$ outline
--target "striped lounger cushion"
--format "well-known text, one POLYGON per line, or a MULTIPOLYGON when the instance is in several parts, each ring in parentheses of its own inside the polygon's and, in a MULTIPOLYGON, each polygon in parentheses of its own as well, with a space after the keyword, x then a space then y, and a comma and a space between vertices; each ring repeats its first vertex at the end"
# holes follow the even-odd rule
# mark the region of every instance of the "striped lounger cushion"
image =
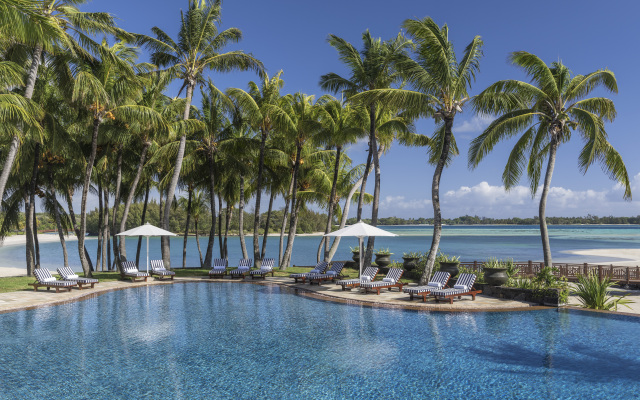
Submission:
POLYGON ((463 294, 468 292, 472 289, 476 279, 476 275, 472 274, 461 274, 454 288, 438 290, 431 292, 436 296, 446 296, 450 295, 463 294), (457 288, 459 286, 462 288, 457 288))
POLYGON ((39 283, 44 285, 65 287, 74 286, 76 285, 76 282, 63 280, 57 280, 53 277, 48 269, 38 268, 33 271, 35 276, 39 283))
POLYGON ((213 268, 209 271, 209 275, 222 275, 226 274, 226 268, 228 264, 228 263, 227 259, 214 259, 213 262, 213 268))
POLYGON ((122 263, 122 267, 124 275, 128 276, 139 277, 148 277, 149 275, 148 273, 144 272, 140 272, 136 266, 134 261, 126 261, 122 263))
POLYGON ((150 263, 152 269, 152 273, 155 274, 163 276, 168 276, 175 275, 175 273, 176 272, 167 270, 164 266, 163 260, 151 260, 150 263))
POLYGON ((250 269, 253 263, 253 259, 241 259, 239 262, 238 267, 237 269, 229 271, 230 276, 231 275, 242 275, 247 273, 250 269))
POLYGON ((252 275, 263 275, 271 272, 272 271, 275 264, 275 260, 272 258, 266 258, 262 261, 260 269, 252 271, 250 271, 251 276, 252 275))
POLYGON ((403 270, 397 268, 390 269, 385 278, 381 281, 362 283, 359 287, 365 288, 369 288, 382 287, 397 284, 399 279, 402 275, 403 270))
POLYGON ((409 287, 404 289, 404 293, 413 294, 418 294, 426 292, 432 292, 435 290, 440 290, 448 280, 450 276, 450 273, 442 271, 437 271, 433 276, 431 280, 427 285, 413 287, 409 287))
POLYGON ((310 274, 308 277, 309 280, 328 279, 333 279, 339 275, 342 271, 344 267, 344 263, 340 262, 334 262, 331 267, 330 270, 323 274, 310 274))
POLYGON ((323 261, 318 263, 314 269, 307 273, 302 273, 290 274, 289 277, 292 278, 303 278, 308 277, 313 274, 319 274, 325 271, 328 265, 328 262, 323 261))
POLYGON ((62 279, 69 281, 73 281, 85 284, 98 283, 98 279, 90 278, 86 278, 80 277, 69 267, 61 267, 57 269, 57 270, 62 279))
POLYGON ((347 286, 350 285, 365 283, 371 282, 371 280, 377 275, 378 268, 372 267, 367 267, 362 274, 361 278, 353 279, 342 280, 335 282, 339 285, 347 286))

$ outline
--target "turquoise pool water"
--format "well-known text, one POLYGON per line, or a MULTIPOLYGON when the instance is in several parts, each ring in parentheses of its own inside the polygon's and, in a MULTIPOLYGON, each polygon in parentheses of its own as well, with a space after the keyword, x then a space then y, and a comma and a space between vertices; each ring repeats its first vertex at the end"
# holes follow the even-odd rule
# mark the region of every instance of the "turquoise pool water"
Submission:
POLYGON ((433 313, 374 308, 325 302, 300 296, 286 288, 245 284, 205 282, 144 287, 112 292, 82 302, 0 315, 0 399, 36 399, 58 397, 77 399, 162 399, 225 398, 267 399, 416 398, 451 399, 616 399, 637 397, 640 386, 639 320, 628 317, 613 318, 580 312, 536 311, 501 313, 433 313))

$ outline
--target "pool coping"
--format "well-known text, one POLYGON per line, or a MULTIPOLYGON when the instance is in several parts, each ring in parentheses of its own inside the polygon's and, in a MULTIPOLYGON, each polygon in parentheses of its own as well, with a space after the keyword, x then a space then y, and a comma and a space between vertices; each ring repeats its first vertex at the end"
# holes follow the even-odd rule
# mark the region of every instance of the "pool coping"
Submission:
MULTIPOLYGON (((155 280, 148 282, 138 282, 116 287, 98 287, 80 290, 75 297, 59 300, 52 300, 38 304, 8 308, 0 310, 0 314, 36 309, 53 306, 68 304, 97 297, 110 292, 135 288, 178 283, 196 283, 200 282, 221 283, 232 283, 253 284, 267 286, 283 286, 292 290, 298 295, 324 301, 330 301, 342 304, 353 305, 359 305, 374 308, 382 308, 429 312, 469 313, 484 312, 505 312, 530 311, 550 309, 567 309, 640 318, 640 314, 625 313, 617 311, 595 310, 572 306, 555 307, 531 305, 524 305, 520 307, 471 308, 459 307, 448 307, 448 304, 442 303, 435 305, 430 304, 426 305, 388 303, 383 300, 351 299, 311 290, 293 283, 269 280, 256 281, 249 280, 211 279, 205 276, 200 277, 181 277, 175 280, 155 280)), ((125 282, 123 279, 114 282, 125 282)))

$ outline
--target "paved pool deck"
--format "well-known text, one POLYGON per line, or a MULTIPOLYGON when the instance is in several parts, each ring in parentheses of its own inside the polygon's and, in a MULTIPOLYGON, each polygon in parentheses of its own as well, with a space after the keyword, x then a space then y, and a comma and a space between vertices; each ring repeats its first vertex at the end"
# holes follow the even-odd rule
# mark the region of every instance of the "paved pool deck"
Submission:
MULTIPOLYGON (((461 300, 455 299, 452 305, 447 302, 436 302, 431 298, 424 302, 420 299, 410 301, 408 294, 400 293, 396 287, 389 291, 385 289, 378 295, 374 293, 364 294, 362 290, 358 289, 343 291, 340 286, 331 283, 327 283, 319 286, 292 282, 291 278, 279 277, 269 277, 264 280, 252 280, 248 278, 243 280, 219 279, 209 279, 205 277, 178 277, 173 281, 167 280, 161 281, 150 277, 148 282, 115 281, 101 282, 93 289, 73 289, 69 292, 56 293, 54 289, 48 290, 40 287, 37 292, 32 289, 0 294, 0 313, 43 307, 67 303, 97 296, 110 291, 150 285, 175 284, 190 282, 222 282, 232 284, 269 284, 285 286, 296 290, 299 295, 350 304, 358 304, 374 307, 384 307, 431 311, 468 312, 500 311, 530 310, 548 308, 539 306, 533 303, 495 298, 481 295, 477 295, 474 302, 470 296, 463 296, 461 300)), ((625 291, 634 302, 630 308, 620 307, 619 312, 631 314, 640 314, 640 291, 625 291)), ((578 303, 571 299, 569 303, 578 303)))

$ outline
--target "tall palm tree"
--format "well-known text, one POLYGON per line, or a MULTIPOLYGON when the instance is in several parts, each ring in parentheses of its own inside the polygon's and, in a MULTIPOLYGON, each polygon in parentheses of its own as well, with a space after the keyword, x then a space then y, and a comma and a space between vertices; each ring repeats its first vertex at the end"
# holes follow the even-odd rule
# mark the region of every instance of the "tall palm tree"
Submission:
POLYGON ((149 66, 133 64, 138 53, 133 49, 120 41, 111 47, 104 41, 99 50, 101 56, 99 60, 95 60, 81 65, 75 79, 73 90, 73 101, 87 110, 91 113, 92 130, 90 153, 86 166, 81 200, 80 233, 78 244, 81 264, 86 275, 90 275, 90 270, 84 252, 84 238, 86 231, 86 205, 94 162, 96 157, 98 138, 101 124, 106 120, 117 120, 125 124, 140 124, 159 130, 167 128, 164 120, 155 110, 136 104, 136 99, 140 97, 143 81, 135 74, 149 66))
MULTIPOLYGON (((457 152, 452 130, 455 118, 469 100, 468 90, 479 68, 483 42, 479 36, 474 37, 465 50, 462 58, 458 61, 455 54, 453 43, 449 41, 447 25, 440 27, 430 17, 419 20, 407 20, 403 22, 402 27, 417 46, 414 58, 404 57, 396 60, 395 65, 410 88, 374 90, 362 95, 363 99, 370 103, 376 101, 404 110, 410 118, 433 117, 438 124, 431 141, 430 162, 436 165, 432 181, 432 200, 434 212, 434 232, 426 265, 420 280, 421 284, 426 284, 431 275, 441 236, 441 215, 439 189, 442 172, 457 152)), ((405 144, 426 144, 426 137, 405 138, 405 144)))
POLYGON ((504 187, 508 190, 517 184, 525 168, 533 196, 537 192, 545 158, 547 162, 546 172, 539 205, 539 219, 545 266, 553 266, 545 215, 546 203, 559 146, 571 140, 571 132, 577 129, 585 144, 577 159, 580 171, 586 173, 589 167, 596 162, 600 163, 611 179, 618 181, 625 188, 624 199, 631 200, 631 189, 626 167, 620 155, 608 141, 604 123, 614 121, 616 113, 613 101, 604 97, 587 97, 595 89, 601 87, 612 93, 617 93, 618 89, 614 74, 606 68, 584 75, 572 75, 571 71, 559 61, 547 65, 536 55, 522 51, 510 54, 511 62, 525 71, 531 79, 531 83, 514 80, 498 81, 487 88, 472 101, 477 112, 499 115, 471 144, 468 157, 469 166, 474 169, 499 141, 521 134, 510 154, 502 176, 504 187))
MULTIPOLYGON (((0 10, 0 31, 7 31, 9 35, 0 34, 5 39, 0 39, 0 43, 9 38, 13 39, 11 44, 16 44, 22 49, 13 53, 19 54, 28 53, 29 56, 19 58, 27 60, 25 67, 26 71, 26 78, 24 96, 27 100, 32 98, 40 65, 42 61, 43 53, 50 55, 66 50, 82 58, 87 58, 86 50, 82 46, 87 47, 95 53, 100 46, 90 38, 94 35, 107 33, 128 36, 123 30, 116 28, 112 17, 109 13, 91 12, 80 12, 76 6, 86 2, 86 0, 46 0, 35 2, 24 2, 13 0, 1 5, 0 10)), ((8 153, 3 166, 3 171, 0 175, 0 199, 2 198, 9 172, 12 168, 20 141, 17 131, 13 136, 8 153)), ((8 45, 4 43, 2 47, 8 45)))
MULTIPOLYGON (((140 35, 137 41, 147 45, 152 52, 152 62, 160 67, 168 67, 172 74, 183 81, 181 90, 186 89, 186 101, 183 117, 184 121, 189 119, 192 97, 196 84, 204 82, 203 73, 207 69, 219 72, 228 72, 234 70, 246 70, 250 69, 263 72, 263 64, 250 54, 239 51, 221 52, 230 43, 238 42, 243 36, 238 28, 229 28, 223 31, 217 30, 221 20, 221 10, 222 0, 189 0, 186 14, 181 11, 181 23, 177 41, 173 40, 169 35, 157 27, 151 29, 156 38, 140 35)), ((168 229, 171 206, 180 175, 186 142, 186 133, 180 136, 180 143, 171 180, 168 186, 162 225, 164 229, 168 229)), ((163 259, 166 266, 170 267, 170 251, 168 239, 163 237, 162 243, 163 251, 163 259)))
POLYGON ((236 88, 229 88, 226 93, 233 101, 236 106, 243 114, 245 120, 254 130, 260 132, 261 139, 259 152, 257 178, 256 178, 253 243, 254 251, 254 262, 258 262, 260 258, 259 234, 261 193, 263 189, 263 181, 266 144, 271 132, 287 125, 288 116, 283 108, 284 103, 279 91, 285 83, 281 78, 282 70, 270 79, 265 73, 260 85, 254 82, 249 82, 249 92, 236 88))
MULTIPOLYGON (((321 88, 335 93, 342 92, 349 97, 368 90, 383 89, 389 88, 393 83, 400 83, 401 79, 394 67, 394 61, 405 55, 407 49, 413 44, 400 34, 396 37, 384 42, 380 39, 373 38, 367 29, 362 35, 363 43, 363 50, 358 52, 356 48, 345 40, 335 35, 330 35, 328 41, 338 51, 341 61, 349 67, 351 75, 348 79, 333 72, 322 76, 320 80, 321 88)), ((377 222, 379 202, 380 182, 380 174, 376 128, 378 106, 374 101, 368 104, 369 120, 369 152, 362 187, 364 192, 369 171, 373 161, 374 173, 374 197, 372 207, 371 224, 375 226, 377 222)), ((375 238, 369 237, 364 265, 371 263, 375 238)), ((359 199, 357 218, 361 220, 363 197, 359 199)))

